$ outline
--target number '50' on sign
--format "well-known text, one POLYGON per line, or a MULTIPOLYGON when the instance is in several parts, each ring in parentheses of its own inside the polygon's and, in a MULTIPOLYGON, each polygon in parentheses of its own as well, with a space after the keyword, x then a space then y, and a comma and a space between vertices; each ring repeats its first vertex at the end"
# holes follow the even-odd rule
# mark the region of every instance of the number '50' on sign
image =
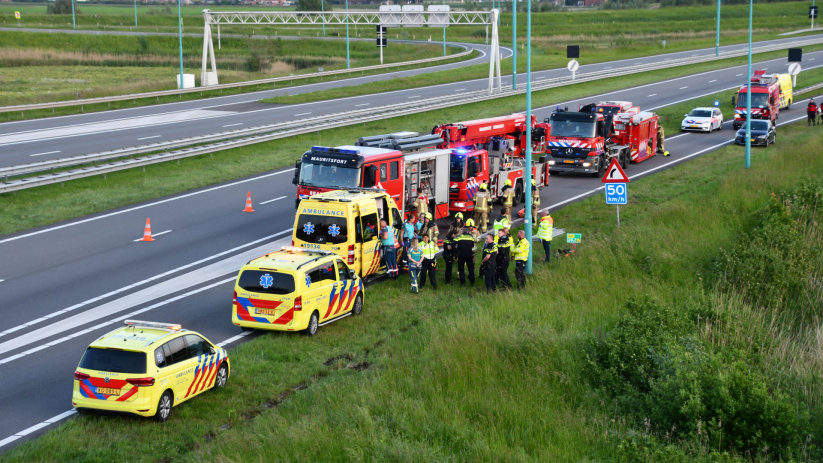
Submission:
POLYGON ((627 204, 627 185, 623 183, 611 183, 605 185, 606 204, 627 204))

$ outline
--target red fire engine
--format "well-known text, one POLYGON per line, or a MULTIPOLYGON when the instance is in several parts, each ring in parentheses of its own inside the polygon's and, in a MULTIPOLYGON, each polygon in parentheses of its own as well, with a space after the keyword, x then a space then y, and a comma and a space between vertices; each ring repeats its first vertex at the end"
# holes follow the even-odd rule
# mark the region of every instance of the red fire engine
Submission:
POLYGON ((552 173, 573 172, 589 173, 593 177, 600 177, 614 157, 623 167, 627 167, 630 161, 640 162, 660 152, 664 153, 659 131, 658 116, 650 112, 637 112, 633 110, 623 113, 609 114, 597 113, 597 105, 590 104, 581 108, 581 112, 555 111, 550 118, 551 131, 548 143, 551 155, 548 163, 552 173))
MULTIPOLYGON (((777 80, 766 76, 766 70, 756 70, 752 76, 751 91, 751 119, 769 119, 774 123, 778 117, 780 102, 780 86, 777 80)), ((748 87, 743 85, 736 96, 736 103, 735 116, 733 124, 734 130, 738 130, 746 122, 747 100, 748 87)))
POLYGON ((299 200, 324 191, 359 187, 384 189, 394 200, 401 212, 408 211, 419 194, 426 195, 437 219, 448 216, 448 182, 450 149, 429 149, 443 141, 438 137, 430 135, 419 136, 413 131, 361 138, 356 145, 339 146, 334 148, 317 146, 306 152, 295 165, 295 176, 293 181, 297 186, 297 204, 299 200))
MULTIPOLYGON (((529 143, 526 137, 526 118, 524 114, 511 114, 513 115, 438 125, 433 128, 432 133, 443 137, 443 142, 439 147, 454 149, 451 158, 449 193, 451 212, 474 211, 474 198, 481 184, 486 183, 493 201, 501 196, 506 180, 510 181, 515 192, 515 203, 521 202, 528 190, 524 184, 525 162, 525 148, 529 143)), ((548 123, 535 124, 535 119, 532 115, 532 153, 538 157, 545 152, 545 141, 548 131, 548 123)), ((532 164, 532 177, 539 188, 548 185, 549 179, 548 165, 544 157, 540 157, 538 162, 532 164)))

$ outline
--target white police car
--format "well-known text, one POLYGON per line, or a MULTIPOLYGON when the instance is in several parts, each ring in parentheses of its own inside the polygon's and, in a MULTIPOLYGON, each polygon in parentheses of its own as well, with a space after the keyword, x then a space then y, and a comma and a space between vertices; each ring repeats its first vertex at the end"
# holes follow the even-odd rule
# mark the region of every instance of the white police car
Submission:
POLYGON ((719 108, 713 107, 699 107, 694 109, 690 113, 685 114, 681 126, 681 131, 698 131, 711 132, 715 130, 722 130, 723 116, 719 108))

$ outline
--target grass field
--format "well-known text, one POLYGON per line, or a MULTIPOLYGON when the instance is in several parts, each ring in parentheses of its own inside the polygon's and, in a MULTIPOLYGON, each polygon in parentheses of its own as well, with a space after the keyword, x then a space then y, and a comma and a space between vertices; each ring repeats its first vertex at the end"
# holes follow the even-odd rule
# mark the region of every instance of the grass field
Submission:
MULTIPOLYGON (((565 67, 565 47, 571 44, 581 45, 581 62, 589 63, 713 46, 715 6, 636 10, 582 11, 533 14, 533 70, 565 67)), ((89 81, 84 88, 78 89, 78 82, 67 82, 65 89, 55 88, 60 81, 58 66, 135 66, 135 89, 165 89, 175 85, 176 39, 172 37, 65 37, 53 34, 0 33, 0 41, 6 45, 0 52, 0 79, 9 74, 4 67, 51 64, 52 69, 32 68, 27 71, 44 73, 48 82, 42 87, 35 81, 16 79, 20 92, 0 91, 0 104, 19 104, 46 100, 49 91, 55 92, 54 96, 86 95, 103 96, 128 91, 129 87, 119 86, 111 88, 106 85, 105 72, 88 72, 89 81), (157 67, 159 73, 167 65, 170 78, 158 80, 143 67, 157 67)), ((227 34, 235 33, 243 37, 255 34, 319 36, 318 28, 294 27, 269 27, 257 25, 252 27, 222 26, 224 49, 216 52, 223 82, 310 71, 317 68, 334 69, 343 67, 345 54, 341 43, 301 42, 299 53, 285 40, 267 41, 229 38, 227 34)), ((133 27, 133 9, 128 6, 83 4, 78 19, 80 28, 95 29, 107 28, 175 32, 176 10, 168 7, 138 6, 140 27, 133 27)), ((758 3, 755 8, 754 40, 776 38, 778 33, 807 27, 805 3, 800 2, 758 3)), ((388 62, 438 55, 439 29, 394 28, 389 33, 389 39, 432 39, 434 45, 409 48, 393 43, 385 50, 388 62)), ((69 27, 70 17, 45 14, 45 4, 0 4, 0 25, 15 25, 12 12, 18 9, 24 15, 20 25, 69 27)), ((744 42, 747 28, 747 8, 743 5, 723 6, 721 17, 721 44, 744 42)), ((447 30, 448 40, 481 42, 485 40, 485 27, 455 26, 447 30)), ((377 63, 377 49, 368 42, 352 42, 355 66, 377 63)), ((185 67, 198 75, 201 42, 195 38, 184 39, 185 67)), ((201 7, 185 7, 183 15, 186 32, 199 32, 202 27, 201 7)), ((524 14, 520 14, 518 71, 525 71, 524 14)), ((511 14, 503 12, 500 35, 503 46, 511 44, 511 14)), ((451 81, 482 73, 481 66, 442 77, 451 81)), ((373 27, 351 27, 351 37, 372 38, 373 27)), ((344 37, 344 28, 326 27, 327 36, 344 37)), ((27 115, 8 115, 5 120, 15 120, 27 115)))
POLYGON ((632 180, 631 203, 621 209, 621 228, 614 227, 614 210, 598 195, 554 212, 555 225, 584 235, 575 255, 544 265, 538 258, 527 290, 486 295, 479 284, 474 290, 441 284, 439 289, 410 296, 406 279, 368 288, 364 315, 322 328, 315 339, 289 334, 264 334, 230 351, 234 370, 228 388, 178 407, 164 426, 132 417, 81 416, 3 455, 5 461, 112 461, 124 455, 139 455, 147 461, 443 461, 723 461, 819 461, 823 426, 819 367, 823 246, 818 207, 823 165, 821 136, 801 123, 783 127, 778 145, 753 152, 752 169, 744 169, 741 147, 730 146, 652 176, 632 180))

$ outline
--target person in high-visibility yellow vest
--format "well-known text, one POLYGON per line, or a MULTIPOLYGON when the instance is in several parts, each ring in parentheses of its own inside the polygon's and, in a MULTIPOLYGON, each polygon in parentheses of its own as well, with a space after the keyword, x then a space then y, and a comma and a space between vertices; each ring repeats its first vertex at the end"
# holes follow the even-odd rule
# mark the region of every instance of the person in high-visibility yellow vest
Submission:
POLYGON ((503 191, 502 191, 501 195, 503 199, 503 214, 511 223, 511 210, 513 206, 515 193, 511 180, 507 179, 504 183, 503 191))
POLYGON ((418 282, 420 289, 424 288, 427 273, 434 290, 438 289, 435 276, 436 260, 436 255, 439 249, 436 243, 431 241, 428 235, 424 235, 422 244, 419 245, 423 253, 422 270, 420 274, 420 278, 418 282))
POLYGON ((501 210, 501 215, 494 222, 493 227, 495 235, 502 229, 506 228, 510 228, 510 221, 505 216, 501 210))
POLYGON ((515 276, 518 282, 520 289, 524 288, 526 283, 526 275, 525 271, 529 253, 530 243, 525 238, 525 231, 521 229, 518 232, 518 241, 514 248, 515 270, 515 276))
POLYGON ((546 262, 549 263, 551 254, 551 242, 553 234, 553 220, 548 211, 541 217, 537 233, 543 245, 546 262))
POLYGON ((532 214, 531 218, 532 224, 537 218, 537 211, 539 207, 540 203, 540 193, 539 189, 536 184, 536 182, 533 178, 531 181, 532 187, 532 214))
POLYGON ((474 201, 474 212, 475 210, 474 221, 483 234, 487 231, 488 221, 488 215, 490 211, 490 194, 486 183, 481 183, 475 196, 474 201))

